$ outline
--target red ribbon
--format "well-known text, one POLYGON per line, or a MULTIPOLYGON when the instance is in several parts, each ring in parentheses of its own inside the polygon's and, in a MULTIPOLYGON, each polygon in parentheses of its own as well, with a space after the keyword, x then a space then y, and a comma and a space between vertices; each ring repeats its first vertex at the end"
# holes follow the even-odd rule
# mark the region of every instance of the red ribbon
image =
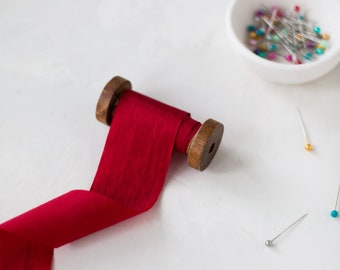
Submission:
POLYGON ((190 114, 152 99, 128 89, 122 96, 114 113, 110 129, 98 169, 90 191, 82 190, 74 190, 54 199, 0 225, 0 270, 46 270, 50 269, 53 256, 53 249, 146 211, 153 206, 160 194, 173 150, 184 153, 191 139, 202 124, 190 118, 190 114))

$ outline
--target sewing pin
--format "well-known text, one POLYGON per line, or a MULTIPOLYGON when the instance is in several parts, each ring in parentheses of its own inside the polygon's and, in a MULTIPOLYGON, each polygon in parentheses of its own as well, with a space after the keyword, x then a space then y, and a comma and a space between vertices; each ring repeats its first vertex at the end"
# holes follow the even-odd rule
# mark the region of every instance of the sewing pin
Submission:
POLYGON ((302 130, 305 140, 305 150, 307 151, 311 151, 313 148, 310 142, 305 126, 303 121, 302 116, 299 109, 297 107, 296 110, 298 114, 300 122, 300 123, 302 130))
POLYGON ((336 218, 338 216, 338 212, 337 209, 339 196, 340 190, 340 183, 339 185, 337 194, 335 206, 333 210, 332 210, 330 214, 332 216, 330 217, 336 218))
POLYGON ((291 224, 285 229, 272 239, 270 240, 266 240, 265 243, 266 246, 269 247, 273 246, 273 244, 274 240, 275 240, 285 232, 299 222, 303 219, 309 214, 307 213, 306 213, 294 222, 291 224))

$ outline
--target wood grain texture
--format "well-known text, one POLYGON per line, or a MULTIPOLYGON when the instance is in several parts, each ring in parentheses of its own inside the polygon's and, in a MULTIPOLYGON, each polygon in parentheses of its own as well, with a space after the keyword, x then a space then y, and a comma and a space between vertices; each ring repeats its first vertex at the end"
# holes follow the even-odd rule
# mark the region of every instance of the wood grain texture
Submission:
POLYGON ((132 89, 131 82, 119 76, 115 76, 106 84, 98 100, 96 110, 96 116, 97 120, 105 124, 110 125, 112 120, 112 114, 116 105, 117 105, 119 101, 119 97, 124 91, 128 89, 132 89))
POLYGON ((208 119, 203 123, 201 127, 192 139, 189 144, 187 150, 187 160, 190 166, 198 170, 203 171, 210 163, 216 153, 218 149, 223 135, 224 127, 221 123, 217 121, 212 119, 208 119))

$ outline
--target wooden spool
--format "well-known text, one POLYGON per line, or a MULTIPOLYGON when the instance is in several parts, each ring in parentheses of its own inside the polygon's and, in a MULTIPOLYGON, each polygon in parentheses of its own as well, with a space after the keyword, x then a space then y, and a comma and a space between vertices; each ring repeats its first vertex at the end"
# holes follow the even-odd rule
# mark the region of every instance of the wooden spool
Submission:
MULTIPOLYGON (((223 135, 224 125, 215 120, 208 118, 202 125, 190 142, 186 151, 187 159, 190 166, 198 170, 202 171, 207 167, 217 151, 223 135)), ((132 88, 131 82, 119 76, 114 76, 105 86, 98 100, 96 110, 96 118, 101 122, 110 126, 112 120, 112 116, 114 109, 119 102, 120 96, 125 90, 133 89, 132 88)))

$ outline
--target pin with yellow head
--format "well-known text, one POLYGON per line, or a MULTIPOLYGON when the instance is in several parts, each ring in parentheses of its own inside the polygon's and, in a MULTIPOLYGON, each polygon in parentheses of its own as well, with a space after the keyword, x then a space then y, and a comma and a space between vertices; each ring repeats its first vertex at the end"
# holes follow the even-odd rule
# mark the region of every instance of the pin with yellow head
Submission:
POLYGON ((305 150, 308 151, 312 151, 313 149, 313 148, 312 144, 311 144, 305 127, 304 122, 302 118, 302 116, 299 109, 297 107, 296 110, 298 114, 303 135, 305 139, 305 150))

